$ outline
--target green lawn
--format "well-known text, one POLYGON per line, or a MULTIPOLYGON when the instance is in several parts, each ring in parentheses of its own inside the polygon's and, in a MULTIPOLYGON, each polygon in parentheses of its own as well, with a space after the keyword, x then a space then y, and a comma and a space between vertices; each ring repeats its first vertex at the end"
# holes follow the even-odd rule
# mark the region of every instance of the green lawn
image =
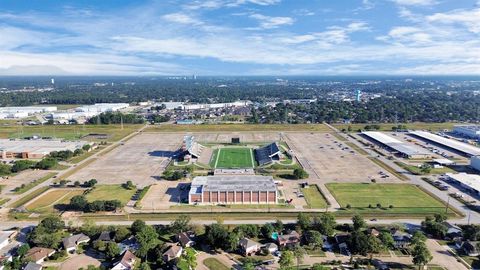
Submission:
POLYGON ((440 212, 445 210, 445 205, 416 186, 408 184, 386 184, 354 183, 330 183, 326 186, 342 207, 345 207, 349 204, 353 210, 363 210, 374 211, 382 209, 368 209, 370 203, 374 208, 379 202, 387 211, 398 212, 425 213, 431 213, 440 212), (393 205, 393 209, 388 209, 389 205, 393 205))
POLYGON ((302 188, 301 190, 305 197, 305 199, 308 205, 311 209, 317 209, 326 208, 327 204, 325 200, 318 187, 318 186, 314 185, 310 185, 310 187, 308 188, 302 188))
POLYGON ((220 148, 216 154, 217 158, 214 164, 215 168, 253 168, 254 166, 253 150, 249 148, 220 148))
POLYGON ((428 173, 426 173, 422 172, 421 168, 417 166, 404 163, 403 162, 395 161, 394 163, 413 174, 418 175, 435 174, 454 173, 455 171, 447 167, 439 168, 431 168, 430 172, 428 173))
POLYGON ((119 185, 97 185, 93 190, 86 195, 87 200, 91 202, 97 200, 112 200, 116 199, 122 202, 122 204, 126 204, 132 197, 136 191, 135 189, 131 190, 126 189, 119 185))
POLYGON ((218 260, 219 259, 213 258, 208 258, 204 260, 203 263, 208 269, 213 270, 229 270, 229 267, 228 267, 218 260))
MULTIPOLYGON (((36 135, 47 137, 63 138, 69 140, 77 140, 86 135, 94 133, 99 134, 107 134, 108 138, 107 141, 117 141, 131 133, 139 129, 143 125, 124 125, 123 130, 120 125, 54 125, 32 126, 21 126, 13 125, 11 126, 3 126, 0 130, 0 138, 21 138, 36 135)), ((88 140, 99 141, 96 139, 88 138, 88 140)))

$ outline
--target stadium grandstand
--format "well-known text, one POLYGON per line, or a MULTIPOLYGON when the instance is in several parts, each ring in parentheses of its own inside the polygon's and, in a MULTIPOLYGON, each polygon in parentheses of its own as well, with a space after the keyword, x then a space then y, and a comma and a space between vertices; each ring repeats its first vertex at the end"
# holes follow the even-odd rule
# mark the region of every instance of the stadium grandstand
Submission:
POLYGON ((193 158, 198 158, 200 157, 202 152, 205 147, 200 144, 196 141, 194 136, 186 135, 184 138, 182 146, 182 150, 185 154, 185 158, 189 159, 190 157, 193 158))
POLYGON ((280 150, 277 144, 275 142, 260 148, 256 149, 255 150, 255 158, 258 163, 259 166, 265 165, 273 162, 273 160, 279 160, 280 156, 280 150))

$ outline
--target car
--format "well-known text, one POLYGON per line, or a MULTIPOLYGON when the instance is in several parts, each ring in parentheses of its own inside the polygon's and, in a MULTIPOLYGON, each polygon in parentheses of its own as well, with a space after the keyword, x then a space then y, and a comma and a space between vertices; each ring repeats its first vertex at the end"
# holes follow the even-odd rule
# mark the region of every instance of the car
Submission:
POLYGON ((273 254, 274 256, 279 257, 281 256, 281 252, 279 251, 275 251, 273 254))
POLYGON ((369 220, 372 221, 374 222, 378 220, 376 218, 372 218, 372 219, 369 220))

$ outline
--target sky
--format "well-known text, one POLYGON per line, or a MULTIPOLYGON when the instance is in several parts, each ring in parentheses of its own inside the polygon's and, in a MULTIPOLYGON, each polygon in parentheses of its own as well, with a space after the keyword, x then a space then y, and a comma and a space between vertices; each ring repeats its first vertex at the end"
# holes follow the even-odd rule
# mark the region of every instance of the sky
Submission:
POLYGON ((111 0, 54 1, 50 0, 1 0, 0 5, 0 75, 197 75, 376 75, 480 75, 480 0, 248 0, 159 0, 155 1, 111 0))

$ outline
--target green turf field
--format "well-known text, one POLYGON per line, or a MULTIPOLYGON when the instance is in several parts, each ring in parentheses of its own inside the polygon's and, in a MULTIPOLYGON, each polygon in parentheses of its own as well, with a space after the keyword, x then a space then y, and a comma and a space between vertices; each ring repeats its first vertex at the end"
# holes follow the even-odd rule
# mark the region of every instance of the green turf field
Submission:
POLYGON ((428 213, 444 211, 445 207, 443 203, 434 198, 416 186, 409 184, 379 184, 357 183, 330 183, 326 185, 341 206, 345 207, 349 204, 354 209, 370 210, 368 207, 370 203, 375 209, 379 202, 382 207, 387 209, 391 204, 393 208, 388 210, 394 211, 428 213))
POLYGON ((253 150, 249 148, 219 148, 216 154, 216 159, 214 165, 215 168, 253 168, 254 166, 253 150))

